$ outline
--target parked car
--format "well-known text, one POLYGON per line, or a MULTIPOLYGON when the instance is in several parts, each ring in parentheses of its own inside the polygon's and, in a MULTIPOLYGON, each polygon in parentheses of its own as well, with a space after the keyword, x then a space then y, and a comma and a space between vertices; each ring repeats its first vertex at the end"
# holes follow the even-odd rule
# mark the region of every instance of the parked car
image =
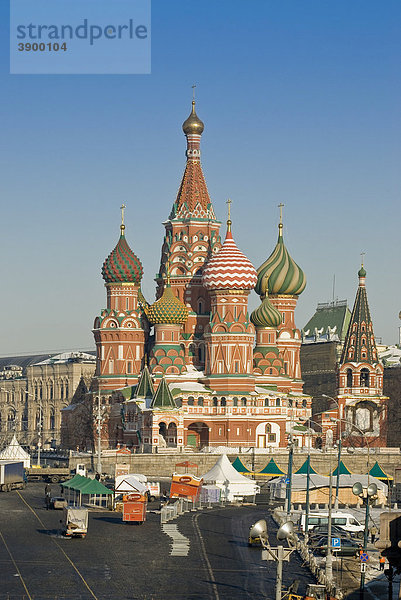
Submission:
POLYGON ((50 508, 57 509, 62 509, 67 506, 67 500, 63 497, 52 497, 50 501, 50 508))
MULTIPOLYGON (((328 529, 326 525, 321 525, 313 528, 309 533, 309 538, 310 540, 314 539, 318 539, 322 537, 327 537, 328 533, 328 529)), ((338 526, 332 525, 331 532, 333 537, 344 537, 349 538, 353 535, 338 526)))
MULTIPOLYGON (((341 546, 338 548, 332 548, 332 553, 338 556, 358 557, 359 555, 360 545, 355 540, 348 538, 342 537, 344 538, 340 538, 341 542, 341 546)), ((321 555, 326 556, 327 552, 327 538, 321 537, 313 546, 314 551, 321 555)))

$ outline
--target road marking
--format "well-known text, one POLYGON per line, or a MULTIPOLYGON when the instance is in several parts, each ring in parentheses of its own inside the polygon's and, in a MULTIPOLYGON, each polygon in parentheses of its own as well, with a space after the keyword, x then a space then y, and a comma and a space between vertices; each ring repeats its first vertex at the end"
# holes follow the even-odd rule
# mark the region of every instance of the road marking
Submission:
MULTIPOLYGON (((50 538, 63 554, 67 560, 71 565, 91 595, 95 599, 93 600, 98 600, 97 596, 94 593, 87 582, 74 563, 67 554, 61 546, 56 540, 55 538, 51 537, 50 538)), ((20 498, 24 503, 31 511, 44 529, 46 530, 48 529, 35 511, 22 496, 18 490, 16 492, 20 498)), ((32 600, 30 596, 30 600, 32 600)))
POLYGON ((197 514, 193 516, 193 520, 195 529, 197 533, 200 543, 200 545, 203 556, 204 561, 206 565, 209 576, 212 582, 212 587, 214 594, 216 600, 220 600, 215 578, 210 562, 207 555, 206 549, 203 538, 201 534, 200 529, 198 523, 198 519, 201 513, 197 513, 197 514))
POLYGON ((31 595, 30 595, 24 580, 16 562, 14 559, 12 554, 7 544, 1 531, 0 532, 0 537, 2 540, 5 547, 16 570, 22 584, 28 597, 28 600, 32 600, 32 599, 31 595))

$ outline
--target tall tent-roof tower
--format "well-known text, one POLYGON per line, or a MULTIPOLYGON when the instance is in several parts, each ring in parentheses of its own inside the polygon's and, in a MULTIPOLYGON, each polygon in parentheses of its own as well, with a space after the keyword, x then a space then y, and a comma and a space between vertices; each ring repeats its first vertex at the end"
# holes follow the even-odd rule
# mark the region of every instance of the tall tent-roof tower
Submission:
POLYGON ((186 163, 184 173, 169 218, 164 222, 165 234, 162 247, 159 271, 156 275, 157 290, 156 297, 160 299, 164 292, 166 274, 169 269, 171 293, 188 308, 188 317, 182 325, 181 340, 186 355, 194 366, 200 369, 204 368, 205 350, 199 332, 204 330, 209 320, 210 300, 208 292, 202 285, 202 273, 205 262, 222 247, 219 232, 221 222, 217 220, 202 169, 200 144, 205 125, 196 112, 195 98, 193 98, 190 114, 181 127, 186 137, 186 163))

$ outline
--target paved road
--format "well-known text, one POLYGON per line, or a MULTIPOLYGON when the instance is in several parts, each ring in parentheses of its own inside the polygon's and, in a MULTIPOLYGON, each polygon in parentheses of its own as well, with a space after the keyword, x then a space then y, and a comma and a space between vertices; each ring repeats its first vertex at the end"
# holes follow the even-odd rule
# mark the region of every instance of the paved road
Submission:
MULTIPOLYGON (((27 490, 0 494, 0 600, 208 600, 274 599, 275 564, 262 561, 260 549, 247 547, 247 534, 250 524, 266 515, 264 510, 254 507, 214 509, 187 514, 174 521, 180 534, 190 540, 188 556, 171 556, 172 538, 161 531, 159 515, 150 513, 145 524, 141 526, 122 524, 120 515, 107 512, 90 512, 88 535, 85 540, 64 538, 59 534, 61 511, 45 510, 43 498, 43 483, 28 484, 27 490)), ((294 556, 291 562, 284 565, 285 581, 287 585, 295 578, 310 580, 309 572, 302 568, 298 557, 294 556)), ((271 544, 275 544, 272 532, 271 544)))

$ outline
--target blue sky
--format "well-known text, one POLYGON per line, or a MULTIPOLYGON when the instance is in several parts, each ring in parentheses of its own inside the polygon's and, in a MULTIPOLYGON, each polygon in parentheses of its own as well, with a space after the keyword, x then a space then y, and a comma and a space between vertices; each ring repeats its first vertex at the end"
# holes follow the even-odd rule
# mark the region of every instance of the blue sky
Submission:
MULTIPOLYGON (((103 261, 118 240, 121 202, 126 204, 127 239, 144 264, 143 290, 149 301, 154 298, 154 276, 158 268, 165 221, 175 198, 185 164, 185 139, 180 126, 189 113, 193 82, 197 84, 197 112, 206 125, 202 140, 202 164, 216 213, 224 222, 227 197, 232 198, 233 233, 237 244, 257 268, 273 250, 277 238, 278 204, 284 202, 284 235, 289 252, 306 273, 308 284, 298 303, 296 322, 301 328, 313 314, 317 303, 332 300, 334 274, 336 280, 335 297, 354 303, 361 250, 366 252, 367 287, 375 334, 389 344, 397 341, 401 300, 400 255, 400 55, 401 5, 399 1, 236 0, 194 2, 154 0, 152 4, 152 75, 10 75, 8 60, 8 14, 5 2, 0 6, 0 120, 0 189, 2 209, 0 227, 2 291, 0 301, 3 318, 0 354, 93 347, 92 322, 106 302, 100 270, 103 261)), ((256 306, 258 299, 254 293, 250 306, 256 306)))

